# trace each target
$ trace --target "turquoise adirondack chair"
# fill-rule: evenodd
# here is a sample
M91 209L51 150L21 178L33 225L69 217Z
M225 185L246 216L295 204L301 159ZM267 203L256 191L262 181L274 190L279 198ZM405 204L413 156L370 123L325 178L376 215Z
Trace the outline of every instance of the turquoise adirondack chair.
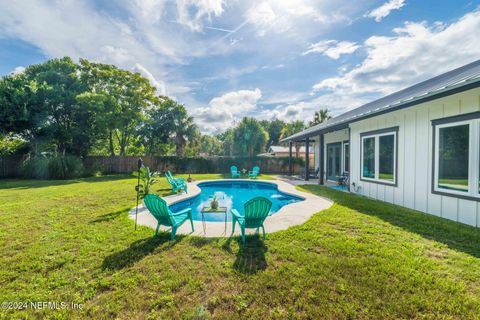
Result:
M181 226L186 220L190 220L193 233L194 228L191 209L187 208L178 212L174 213L170 210L165 200L154 194L148 194L144 199L144 203L147 208L154 217L158 222L155 233L157 236L160 225L171 227L171 233L170 237L172 241L176 234L177 228Z
M181 183L185 183L185 179L183 178L174 178L172 173L170 172L172 171L167 171L166 175L169 175L170 178L178 183L183 184Z
M232 236L235 231L235 226L237 222L241 229L242 238L242 242L245 243L245 228L253 228L257 229L261 227L263 232L263 238L265 241L266 237L264 223L265 220L269 214L272 206L272 202L266 198L262 197L257 197L252 199L245 203L244 208L244 215L242 215L235 209L231 209L232 217Z
M176 192L180 190L184 190L186 194L187 193L188 193L187 189L187 185L183 179L174 179L170 174L169 176L168 171L165 175L168 183L172 186L172 192Z
M235 166L231 166L230 171L231 169L231 174L232 178L236 177L240 177L241 175L239 170L238 172L238 168Z
M254 166L252 169L252 171L249 171L249 177L255 179L256 179L260 172L260 168L258 166Z

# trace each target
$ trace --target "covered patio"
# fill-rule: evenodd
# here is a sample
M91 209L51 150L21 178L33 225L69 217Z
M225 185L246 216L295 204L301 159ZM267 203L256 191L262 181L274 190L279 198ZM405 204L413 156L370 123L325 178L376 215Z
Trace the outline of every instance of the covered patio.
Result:
M305 182L323 185L335 189L343 191L349 191L349 186L348 179L350 164L350 130L348 125L344 125L325 128L325 124L321 123L282 140L283 143L288 143L289 153L289 172L286 178L292 181L296 180L304 184ZM295 146L299 144L304 145L306 153L304 169L296 174L293 171L293 160ZM312 164L309 155L312 151L314 155ZM346 179L346 183L341 183Z

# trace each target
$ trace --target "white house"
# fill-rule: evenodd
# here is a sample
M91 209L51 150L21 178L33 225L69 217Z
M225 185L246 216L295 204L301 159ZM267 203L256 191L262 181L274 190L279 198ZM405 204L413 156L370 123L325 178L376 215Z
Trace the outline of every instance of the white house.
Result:
M371 198L392 203L474 226L480 227L480 60L433 78L359 107L283 140L287 142L304 141L307 145L313 140L318 147L313 165L320 170L320 184L337 181L343 173L349 174L349 191ZM308 169L311 163L305 163Z

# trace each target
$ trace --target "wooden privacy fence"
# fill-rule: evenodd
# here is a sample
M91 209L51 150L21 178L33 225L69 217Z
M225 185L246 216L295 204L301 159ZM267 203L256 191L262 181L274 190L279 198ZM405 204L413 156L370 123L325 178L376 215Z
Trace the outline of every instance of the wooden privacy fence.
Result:
M152 169L163 173L169 170L175 173L229 173L231 165L235 165L240 170L250 170L256 165L260 166L262 173L283 174L288 174L288 157L283 157L279 158L273 157L213 157L181 158L174 156L142 156L144 164ZM138 156L88 156L83 159L85 172L99 172L108 174L115 173L130 173L137 170ZM0 157L0 178L10 178L21 177L21 166L26 156L16 156ZM303 170L304 160L300 158L292 158L292 163L293 173L298 173Z
M17 156L0 157L0 178L10 178L19 177L21 174L21 164L23 163L24 157L25 156L19 155L15 155Z
M143 156L142 158L145 165L151 169L156 171L163 172L169 170L175 173L229 173L231 165L236 165L239 170L245 169L249 170L256 165L260 166L261 172L265 173L288 174L288 158L260 157L246 158L248 157L234 157L182 158L171 156L160 157L158 156ZM93 171L97 170L107 173L128 173L137 170L137 165L138 157L134 156L89 156L84 159L85 169ZM303 159L292 159L294 172L299 172L303 165Z

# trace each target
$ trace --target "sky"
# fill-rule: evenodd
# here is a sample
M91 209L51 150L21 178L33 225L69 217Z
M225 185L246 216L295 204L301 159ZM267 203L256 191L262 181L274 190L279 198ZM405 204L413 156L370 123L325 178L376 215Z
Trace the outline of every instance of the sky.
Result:
M480 1L456 0L334 0L120 0L114 1L30 0L0 0L0 75L21 72L26 66L52 58L67 56L111 64L143 74L157 89L158 93L167 95L185 105L203 133L214 134L223 132L247 115L258 119L311 120L315 111L327 107L334 116L383 96L480 58Z

